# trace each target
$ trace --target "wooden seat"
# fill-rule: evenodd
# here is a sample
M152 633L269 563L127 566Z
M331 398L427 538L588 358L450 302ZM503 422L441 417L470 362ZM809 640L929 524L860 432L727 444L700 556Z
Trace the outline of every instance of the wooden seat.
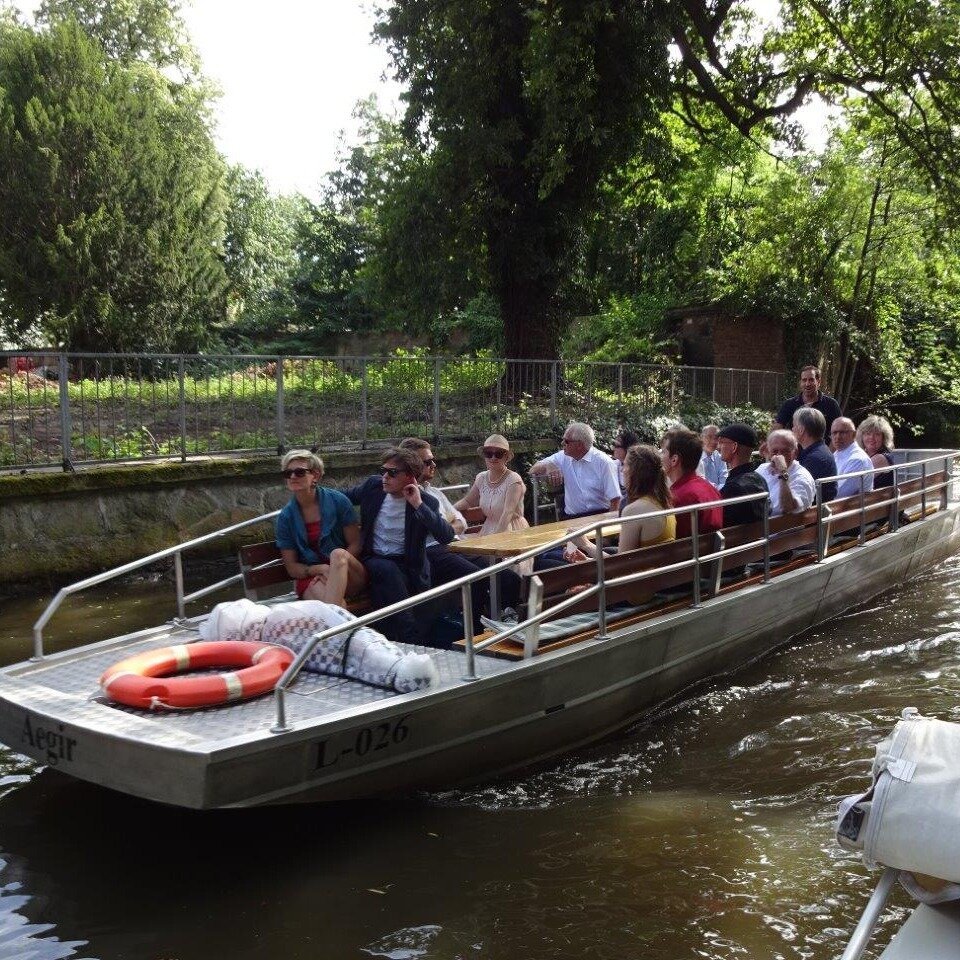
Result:
M279 551L274 541L265 541L242 546L239 552L239 561L246 598L257 601L295 591L294 584L286 570ZM370 610L370 601L366 593L347 599L346 608L356 614Z
M478 533L484 522L486 517L480 507L468 507L461 511L468 525L464 533L467 535Z

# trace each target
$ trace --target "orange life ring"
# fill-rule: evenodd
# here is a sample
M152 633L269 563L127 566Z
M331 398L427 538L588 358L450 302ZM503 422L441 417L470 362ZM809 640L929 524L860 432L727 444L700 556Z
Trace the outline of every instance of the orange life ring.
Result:
M121 661L108 668L100 679L100 687L110 699L123 704L144 709L172 708L177 709L204 707L255 697L271 690L294 658L293 652L286 648L260 642L238 641L211 641L172 646L144 652ZM187 670L209 669L219 667L241 667L238 671L182 677L170 675Z

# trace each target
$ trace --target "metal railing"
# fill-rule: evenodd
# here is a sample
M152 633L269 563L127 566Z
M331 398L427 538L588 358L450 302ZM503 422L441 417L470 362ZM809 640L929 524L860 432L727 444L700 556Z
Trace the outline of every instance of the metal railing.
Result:
M496 431L515 437L540 437L571 419L618 419L674 413L685 400L713 401L724 406L750 405L773 410L782 398L783 374L769 371L636 364L411 356L373 357L323 357L101 354L0 351L0 467L64 466L246 452L276 452L298 447L360 446L414 435L446 440L475 439Z
M236 574L189 594L185 594L182 561L183 552L254 525L265 523L275 518L281 511L277 510L236 524L168 548L61 588L33 626L33 660L44 659L43 638L43 629L67 597L125 575L170 557L174 559L178 617L184 618L186 604L242 581L242 573Z
M606 639L608 624L605 590L676 571L692 568L692 607L700 606L702 565L763 546L763 582L770 581L771 545L776 549L776 538L771 539L769 524L769 493L754 494L656 511L631 517L603 517L565 532L549 542L487 566L471 574L315 634L294 659L275 687L276 719L272 732L287 731L285 700L286 691L318 644L346 630L365 626L460 589L465 631L465 672L463 681L477 681L475 655L493 644L524 631L524 657L529 658L537 648L539 624L590 597L598 596L598 639ZM572 537L593 533L600 541L603 527L620 526L678 514L691 514L692 558L654 568L637 571L607 580L605 576L606 555L601 547L595 557L597 582L549 607L477 643L473 636L472 584L486 577L495 578L499 573L569 541ZM178 615L183 619L186 604L243 580L239 573L186 595L183 588L182 554L187 550L277 517L279 509L171 547L64 587L59 591L34 625L34 660L43 660L43 629L67 597L170 557L174 557ZM763 499L763 537L730 548L721 540L719 548L702 555L699 551L699 512ZM934 456L861 473L894 471L892 518L898 515L901 502L896 480L899 471L920 473L921 489L906 496L921 499L921 517L927 514L927 492L940 491L939 507L946 507L953 470L947 469L947 480L927 486L927 468L932 462L955 468L960 451L944 451ZM822 503L817 512L818 561L825 559L819 545L826 544L828 524L853 513L861 516L861 535L858 542L863 543L864 510L869 508L862 499L859 508L832 516ZM537 576L531 577L533 608L538 608L542 585ZM891 532L895 532L895 519L891 521ZM823 483L839 478L821 478Z
M300 650L275 687L276 721L270 731L280 733L289 729L286 719L286 692L312 653L320 643L348 630L368 625L460 589L464 624L465 682L477 681L475 655L498 642L525 632L524 656L528 659L536 648L536 633L541 623L593 596L598 596L598 640L606 639L608 623L606 604L606 589L626 585L671 572L692 568L692 607L701 605L701 566L763 546L763 583L770 582L771 542L776 549L776 539L771 539L769 526L770 514L768 492L747 495L616 519L604 517L575 529L577 537L593 532L600 541L602 528L682 514L691 514L692 557L668 565L637 571L607 580L604 575L606 558L602 548L598 549L595 558L597 582L574 594L479 642L475 641L471 627L473 622L471 585L485 577L494 578L501 572L566 543L574 534L568 531L549 542L490 565L477 572L341 624L319 632ZM699 512L758 500L764 500L763 538L733 547L724 545L706 554L699 554ZM925 485L927 463L954 461L960 452L952 451L937 456L895 466L900 470L920 470ZM832 519L829 514L817 511L817 540L826 539L821 528ZM941 502L944 506L949 479L933 489L943 489ZM539 595L542 584L535 575L532 582L535 595ZM926 514L925 490L921 513ZM863 527L862 500L859 511Z

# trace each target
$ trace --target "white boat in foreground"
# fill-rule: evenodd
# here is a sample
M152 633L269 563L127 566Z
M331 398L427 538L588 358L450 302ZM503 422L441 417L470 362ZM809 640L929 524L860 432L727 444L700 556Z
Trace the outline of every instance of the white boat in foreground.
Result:
M911 462L896 467L896 484L887 491L813 508L790 529L775 521L670 545L674 559L687 543L689 556L653 570L643 569L643 550L631 569L602 555L582 573L595 582L584 593L542 601L551 575L533 579L527 620L485 640L469 638L462 648L431 651L440 674L440 685L405 695L334 677L302 672L309 649L299 654L270 697L195 711L147 712L117 705L102 697L97 681L108 666L139 651L197 640L202 617L193 617L50 656L43 654L43 628L66 597L168 556L175 560L179 608L240 580L240 575L184 596L181 552L264 519L260 517L62 589L34 628L34 658L0 670L0 739L14 750L73 776L151 800L194 808L218 808L346 798L453 785L496 775L560 753L621 728L696 682L724 673L781 645L794 635L954 554L960 544L960 504L949 495L955 451L910 451ZM606 603L629 582L674 583L674 593L615 620ZM558 642L545 643L542 625L590 604L598 611L596 625ZM354 621L358 626L449 592L460 593L474 576ZM801 557L777 564L777 552L808 538ZM724 571L750 561L757 565L754 575L725 577ZM491 568L495 572L540 551L532 551ZM344 629L339 626L316 636L317 642ZM511 634L520 639L505 656Z

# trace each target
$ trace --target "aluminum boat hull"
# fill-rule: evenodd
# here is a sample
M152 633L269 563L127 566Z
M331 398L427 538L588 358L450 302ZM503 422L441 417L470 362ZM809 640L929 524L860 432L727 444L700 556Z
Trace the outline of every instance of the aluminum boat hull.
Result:
M193 808L240 807L290 802L336 800L421 789L445 788L499 774L557 754L620 729L692 685L730 671L782 645L792 637L952 556L960 545L960 506L952 502L947 509L811 564L704 601L702 605L666 613L630 627L612 628L606 640L588 640L517 662L478 656L479 679L468 683L460 677L463 653L440 652L444 681L438 689L403 695L380 692L363 697L346 681L306 684L303 674L291 690L287 732L271 733L272 698L184 715L141 714L104 703L95 697L100 670L130 650L183 641L182 628L159 628L0 670L0 740L15 750L73 776L148 799Z

